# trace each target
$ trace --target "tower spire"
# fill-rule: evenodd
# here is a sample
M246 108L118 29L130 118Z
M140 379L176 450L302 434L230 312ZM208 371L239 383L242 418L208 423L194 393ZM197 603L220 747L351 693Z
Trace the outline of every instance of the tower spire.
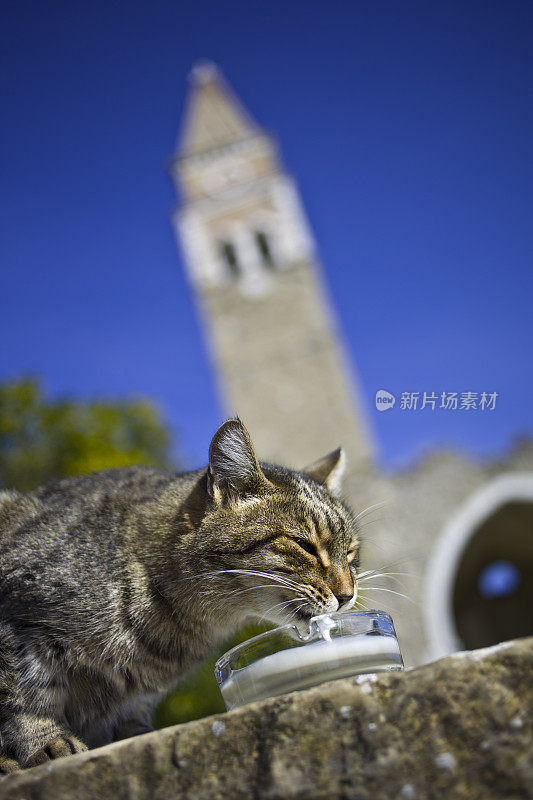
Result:
M178 155L183 158L218 149L234 142L242 140L259 133L259 128L248 112L235 95L214 63L209 61L203 61L194 65L189 76L190 86L182 134L178 143Z

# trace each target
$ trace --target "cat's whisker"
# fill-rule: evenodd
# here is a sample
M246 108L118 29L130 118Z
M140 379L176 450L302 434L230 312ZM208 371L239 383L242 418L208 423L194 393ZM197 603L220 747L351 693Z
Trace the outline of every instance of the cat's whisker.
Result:
M413 577L415 577L411 574L407 573L375 573L358 577L357 580L358 583L364 583L365 581L377 579L382 579L386 580L389 579L395 583L400 587L405 588L405 581L401 580L398 575Z
M259 620L259 624L266 619L269 614L276 608L280 607L281 610L284 607L288 607L292 603L297 602L301 600L305 600L306 599L302 596L294 598L290 600L275 604L268 609L264 613ZM305 606L305 602L301 604ZM300 608L301 606L297 607Z
M299 586L296 582L291 579L279 575L273 572L268 572L257 570L242 569L231 569L217 570L210 573L204 573L205 576L211 575L213 576L232 573L257 576L267 578L288 585Z
M256 570L240 569L224 569L204 573L200 573L194 576L195 578L206 577L216 577L228 574L238 574L261 577L272 581L287 588L290 588L301 591L301 586L293 580L280 576L274 573L270 573Z
M395 559L382 564L377 565L376 569L387 570L399 566L407 561L411 560L411 558L406 556L407 555L402 555Z
M395 576L399 575L404 576L415 577L414 573L400 572L394 572L371 570L367 570L359 573L359 578L375 577L380 576Z
M361 543L366 548L370 548L377 551L381 554L386 554L390 549L390 543L384 543L379 529L374 528L375 536L369 535L369 529L365 528L358 532L361 534Z
M394 590L381 587L371 587L365 586L363 590L367 592L370 591L378 591L391 593L398 596L403 598L416 605L415 601L411 597L407 595Z
M364 519L357 523L357 528L359 533L367 530L368 526L385 521L385 517L377 517L370 519ZM365 533L365 542L369 541Z
M277 583L271 583L269 584L261 584L254 586L241 589L236 589L229 592L224 595L226 599L248 592L253 591L260 589L267 588L271 589L277 587ZM200 595L212 595L214 592L214 590L204 590L197 593Z
M403 555L394 560L379 564L373 569L365 571L366 573L377 572L375 571L383 572L400 568L405 565L412 567L413 563L418 557L416 556L409 556ZM365 542L367 541L365 538Z
M358 606L362 610L367 610L371 609L375 606L371 598L360 595L358 598Z
M294 616L298 616L297 615L300 610L301 609L307 605L307 601L302 603L293 610L291 610L291 612Z
M263 589L268 588L270 589L279 588L280 585L275 582L273 583L265 584L261 584L241 589L236 589L231 591L225 595L226 599L248 592L252 592L258 589ZM298 589L292 587L286 586L282 586L280 587L287 590L294 591L298 591ZM197 593L200 595L209 595L213 592L205 590ZM301 592L301 586L300 589Z
M290 609L291 616L298 618L297 616L299 611L307 605L308 605L308 601L306 599L306 601L302 603L294 609Z
M386 505L388 501L385 500L371 505L367 507L360 512L354 517L354 521L356 522L365 516L373 511L381 508Z
M407 592L406 578L413 578L417 577L413 573L403 572L389 572L367 571L367 573L357 577L358 586L362 588L370 581L377 580L378 582L383 581L384 583L391 582L399 589Z

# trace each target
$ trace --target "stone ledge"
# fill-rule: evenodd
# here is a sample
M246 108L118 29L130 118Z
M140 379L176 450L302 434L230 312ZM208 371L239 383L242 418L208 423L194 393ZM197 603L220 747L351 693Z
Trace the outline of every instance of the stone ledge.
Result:
M165 729L18 773L0 779L0 800L68 800L77 796L87 800L242 800L376 800L503 799L533 798L533 637L469 653L460 653L403 673L345 679L194 722Z

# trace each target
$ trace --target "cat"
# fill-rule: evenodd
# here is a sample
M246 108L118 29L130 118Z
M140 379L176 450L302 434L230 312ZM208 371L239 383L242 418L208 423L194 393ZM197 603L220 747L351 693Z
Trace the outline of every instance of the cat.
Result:
M7 773L151 730L150 716L155 700L183 675L201 662L216 645L250 619L262 617L275 624L304 623L313 615L352 607L356 597L359 543L355 516L338 497L345 458L340 448L300 472L258 462L249 434L239 419L230 419L218 428L209 447L209 466L194 472L174 474L143 467L122 468L66 479L28 494L12 491L0 491L0 772Z

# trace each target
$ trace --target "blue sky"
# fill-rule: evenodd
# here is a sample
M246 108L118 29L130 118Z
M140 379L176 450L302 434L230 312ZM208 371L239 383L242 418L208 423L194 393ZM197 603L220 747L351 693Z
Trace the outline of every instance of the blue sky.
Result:
M209 438L222 417L199 325L169 221L176 200L166 170L178 130L190 65L200 57L215 60L258 121L278 135L286 165L297 179L317 241L352 363L357 365L366 407L378 444L381 464L399 467L432 446L447 443L476 455L496 454L533 427L532 284L533 5L527 0L441 1L265 2L77 2L4 2L1 38L3 127L2 131L0 369L2 379L37 372L52 396L150 396L160 406L189 465L204 463ZM404 391L498 391L495 411L440 411L374 410L374 393L382 387L398 395Z

